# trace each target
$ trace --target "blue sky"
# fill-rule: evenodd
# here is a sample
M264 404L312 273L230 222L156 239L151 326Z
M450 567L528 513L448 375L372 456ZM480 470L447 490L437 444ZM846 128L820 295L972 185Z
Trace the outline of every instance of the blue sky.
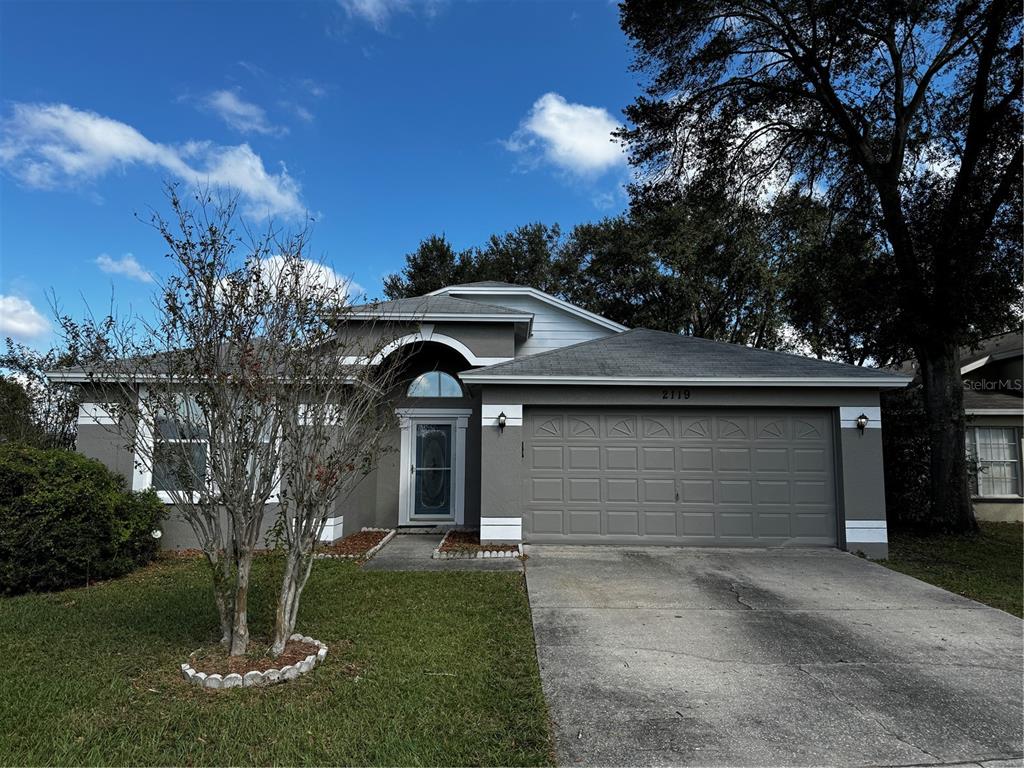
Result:
M229 184L239 189L243 207L253 219L298 223L307 211L315 217L314 252L335 270L377 297L383 275L402 267L403 258L425 235L443 231L459 248L477 244L489 235L535 220L569 226L623 211L628 172L622 153L607 137L638 90L626 39L617 26L618 8L609 2L456 2L396 0L342 0L318 3L0 2L0 332L40 346L49 343L47 292L52 288L64 309L78 315L86 303L103 311L113 295L121 309L145 307L153 287L149 276L166 271L160 239L133 214L164 208L162 182Z

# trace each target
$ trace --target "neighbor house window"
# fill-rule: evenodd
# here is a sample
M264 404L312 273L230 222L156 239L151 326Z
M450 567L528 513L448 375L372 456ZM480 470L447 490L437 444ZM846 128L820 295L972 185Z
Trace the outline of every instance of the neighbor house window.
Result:
M972 427L968 433L970 452L977 464L976 494L980 497L1012 497L1021 495L1021 472L1020 437L1017 429L1010 427Z
M420 375L413 380L407 391L408 397L427 398L425 397L456 398L462 397L463 393L459 383L452 375L439 371L432 371Z
M158 415L155 420L156 431L153 458L153 488L158 491L193 491L197 489L198 480L206 477L208 453L208 432L203 424L200 411L194 400L183 397L177 412Z

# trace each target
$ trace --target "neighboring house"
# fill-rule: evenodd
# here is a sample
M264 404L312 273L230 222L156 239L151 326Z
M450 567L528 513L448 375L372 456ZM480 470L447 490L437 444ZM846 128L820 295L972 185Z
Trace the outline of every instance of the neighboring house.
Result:
M964 410L967 428L965 448L976 470L971 479L971 488L975 515L980 521L1024 521L1024 473L1022 469L1024 414L1024 333L1020 329L984 338L977 346L960 350ZM917 363L912 359L895 370L908 375L916 375Z
M391 440L394 448L339 507L327 530L330 539L369 526L479 526L484 541L573 544L838 547L882 557L887 553L879 390L904 386L910 378L899 374L623 326L534 289L502 283L486 282L448 287L426 296L360 307L347 321L346 333L379 333L384 326L392 336L375 362L402 348L406 375L393 403L401 422ZM132 458L94 418L94 405L84 405L78 447L131 477L136 488L153 481L132 470ZM163 541L170 546L191 546L192 535L171 512Z
M961 359L961 373L964 385L964 407L967 418L967 450L976 463L977 472L973 482L974 508L977 519L992 521L1024 521L1024 494L1022 466L1024 413L1024 336L1019 330L984 339L978 349L963 353Z

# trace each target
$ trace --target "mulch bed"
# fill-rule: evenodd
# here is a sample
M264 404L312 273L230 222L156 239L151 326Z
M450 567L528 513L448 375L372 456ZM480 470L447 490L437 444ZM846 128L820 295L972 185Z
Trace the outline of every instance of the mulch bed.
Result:
M440 549L441 552L469 551L487 551L518 552L518 545L488 544L484 545L480 543L479 531L450 531L445 539Z
M198 672L226 675L232 673L243 674L250 671L265 671L269 669L280 669L289 664L297 664L302 661L309 655L318 653L317 646L304 642L291 640L286 643L284 650L280 656L273 658L266 654L265 649L269 643L261 643L257 641L251 641L251 645L259 647L259 651L241 656L228 656L221 647L199 649L190 655L189 664Z
M368 551L378 544L388 535L389 531L385 530L369 530L351 534L334 543L316 548L318 553L334 555L357 556L365 555Z

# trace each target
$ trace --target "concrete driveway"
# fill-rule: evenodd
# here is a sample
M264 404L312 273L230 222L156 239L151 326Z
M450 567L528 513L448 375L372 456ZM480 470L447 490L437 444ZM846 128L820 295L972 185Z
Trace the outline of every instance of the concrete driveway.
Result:
M1022 683L1024 651L1021 620L839 551L765 551L530 546L526 572L544 689L555 723L559 762L568 765L925 765L1005 761L1018 766L1022 752Z

